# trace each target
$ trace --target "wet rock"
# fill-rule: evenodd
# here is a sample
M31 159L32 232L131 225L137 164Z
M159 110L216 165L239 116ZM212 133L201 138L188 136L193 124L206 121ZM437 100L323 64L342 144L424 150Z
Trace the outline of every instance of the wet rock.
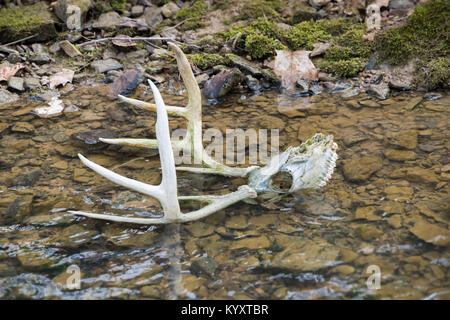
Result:
M54 262L54 258L53 260L50 258L51 254L46 252L42 250L43 251L27 251L17 254L17 258L21 265L25 268L38 268L36 269L49 268Z
M203 86L208 80L209 79L209 75L207 73L203 73L201 74L196 76L195 78L197 82L200 85L198 86Z
M417 218L417 220L413 226L409 228L410 232L420 239L426 242L441 246L448 246L450 243L450 231L439 226L435 224L432 224L421 218Z
M11 131L16 132L27 133L31 133L34 131L34 127L31 123L27 122L17 122L11 127Z
M99 18L97 22L93 23L92 27L94 28L101 29L110 30L114 30L116 25L118 24L121 18L119 14L114 11L110 11L112 12L102 13Z
M336 247L323 240L318 239L313 241L308 239L296 241L287 246L283 251L275 255L270 264L270 268L285 270L289 272L308 272L315 271L335 265L338 261L340 250Z
M127 70L119 77L114 81L110 88L108 96L116 98L118 95L122 95L127 96L131 94L140 82L142 78L142 74L136 70Z
M269 240L266 236L260 236L258 237L251 237L238 240L233 242L232 246L231 244L231 249L234 250L244 249L251 250L265 249L270 248L271 244Z
M157 48L152 51L151 58L153 60L158 60L167 55L168 53L166 49L161 49Z
M33 90L40 87L41 86L40 82L38 78L25 78L25 87L26 89Z
M214 233L215 229L214 226L200 222L195 222L186 226L186 229L192 236L197 237L205 237Z
M392 178L403 178L407 180L412 182L429 183L434 184L439 182L438 176L434 172L433 170L416 167L411 167L409 168L400 168L392 172L391 175Z
M42 171L39 169L37 169L31 172L17 175L13 180L13 185L16 186L25 186L30 187L32 186L38 181L42 174Z
M330 272L339 274L348 275L352 274L355 272L355 268L351 266L347 265L339 265L341 266L337 266L331 269Z
M334 84L330 84L332 85L328 88L328 92L332 94L336 94L345 92L349 90L353 87L353 83L350 81L339 81Z
M342 139L343 141L346 146L349 147L363 141L366 141L368 138L364 134L360 133L353 133L355 134L345 135Z
M23 78L19 77L13 77L15 76L8 78L8 87L19 92L24 91L24 82Z
M396 78L392 79L391 79L388 84L389 87L395 90L404 91L410 91L412 88L410 83L408 83Z
M246 75L245 78L247 86L249 89L255 92L257 92L261 90L261 85L258 79L257 79L250 75Z
M390 0L389 3L389 7L392 9L404 9L413 8L415 5L416 1L412 0Z
M105 60L97 60L91 63L91 67L95 69L96 72L101 73L107 72L107 71L120 69L123 67L120 63L113 59L107 59Z
M296 87L300 90L298 90L300 95L309 95L309 82L305 80L301 79L296 81Z
M386 100L389 95L389 88L387 84L386 83L382 83L380 84L370 84L368 88L366 90L367 94L372 95L376 97L381 100Z
M197 276L205 275L211 278L214 276L217 269L218 265L213 259L207 258L203 258L201 259L192 261L190 268L191 273L192 273Z
M140 293L145 297L155 298L156 299L160 299L162 295L160 286L158 285L148 285L150 286L145 286L140 289Z
M64 40L59 42L60 48L70 57L75 57L81 55L81 53L73 44L66 40Z
M362 156L364 157L359 157L348 160L345 161L343 167L343 172L346 179L351 182L362 182L368 180L370 176L382 168L382 159L378 157L374 156Z
M355 231L358 236L363 240L366 241L375 239L379 237L382 233L383 232L376 227L377 226L371 225L364 225L359 227L355 229Z
M107 111L108 116L113 120L117 121L122 122L126 121L127 117L127 116L126 112L119 108L115 106L114 107L110 107Z
M13 64L15 64L24 61L25 61L25 59L21 57L19 53L13 52L11 52L8 56L7 61Z
M210 99L213 99L221 97L225 95L242 82L245 78L241 71L240 72L238 68L234 68L230 70L226 70L222 71L207 81L204 87L203 91L206 97Z
M144 17L146 24L147 22L148 27L154 30L163 20L164 19L161 13L161 9L154 7L147 7L145 10Z
M368 100L363 100L359 101L359 104L362 106L373 108L378 108L382 106L378 103L372 100L366 99Z
M240 216L235 216L228 219L225 225L226 227L230 229L241 230L245 229L248 227L247 220L245 216L239 215Z
M281 82L280 78L276 75L270 70L265 69L261 68L254 63L249 61L242 57L233 54L228 56L233 66L238 68L245 73L248 73L255 77L259 79L262 78L269 82L273 84L280 84Z
M270 129L277 129L281 131L285 128L286 124L283 120L277 117L266 115L265 116L261 116L259 120L259 125L261 128Z
M325 101L322 101L315 103L304 109L307 115L325 115L332 114L336 112L337 108L336 104Z
M371 221L376 221L380 219L380 217L375 213L377 209L376 208L376 207L369 206L367 207L358 207L356 210L355 215L355 219L363 219Z
M417 158L417 154L415 152L411 151L392 149L388 149L383 152L388 159L396 161L403 161L414 160Z
M26 195L16 199L11 203L9 205L6 210L0 211L0 217L1 221L6 221L4 222L8 224L15 223L22 223L23 219L31 214L32 208L33 199L33 195Z
M402 186L392 185L385 188L384 191L388 200L401 201L408 201L414 193L413 189L407 186Z
M11 103L16 101L20 98L19 97L17 94L9 92L9 91L0 87L0 105L2 104Z
M407 149L414 149L417 147L418 141L418 131L416 130L404 130L402 131L388 134L387 137L388 142L392 145Z
M99 138L115 138L116 134L112 131L105 129L104 130L92 131L85 131L72 134L72 138L83 142L86 144L91 145L100 143Z
M141 16L144 12L144 6L142 5L133 5L131 9L131 13L130 13L133 18Z
M39 64L45 64L50 62L51 60L50 56L47 52L46 48L40 44L36 43L34 44L32 44L33 54L30 59L31 61L36 63Z
M161 11L162 15L166 18L170 18L176 15L180 9L174 2L170 2L161 7Z
M60 246L68 248L78 248L83 245L91 241L93 237L98 236L99 232L95 230L89 229L77 224L65 228L59 232L54 236L48 239L49 243L56 246Z

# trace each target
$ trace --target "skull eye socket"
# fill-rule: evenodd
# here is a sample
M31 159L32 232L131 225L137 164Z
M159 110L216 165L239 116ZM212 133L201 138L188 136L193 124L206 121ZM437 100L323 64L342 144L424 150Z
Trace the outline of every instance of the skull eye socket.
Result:
M272 189L283 192L288 192L290 189L292 185L293 181L292 175L288 172L284 171L280 171L275 174L270 178L269 185Z

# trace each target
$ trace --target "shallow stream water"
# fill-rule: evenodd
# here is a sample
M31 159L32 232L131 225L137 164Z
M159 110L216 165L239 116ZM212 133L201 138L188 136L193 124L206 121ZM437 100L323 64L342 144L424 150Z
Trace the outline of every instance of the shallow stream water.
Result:
M73 104L79 111L44 120L29 112L44 102L24 102L0 106L0 298L65 299L315 299L450 299L449 266L450 262L449 199L450 163L449 158L450 96L444 93L440 99L428 102L421 93L402 93L383 101L362 94L349 98L327 94L310 97L292 97L273 91L229 95L225 100L203 107L203 129L265 128L280 130L280 150L297 145L317 132L334 135L339 157L334 175L325 187L314 190L305 190L272 202L263 198L258 204L238 203L199 221L179 225L143 226L105 222L71 215L67 209L140 216L157 215L161 210L156 200L115 185L83 166L77 157L79 152L93 161L128 177L152 184L160 182L159 159L155 152L98 143L97 137L154 137L155 115L107 97L107 86L92 87L73 87L60 97L67 104ZM245 179L183 173L178 173L179 194L225 194L246 183ZM164 94L167 105L184 105L187 100L184 95ZM80 288L67 288L73 271L80 270ZM147 101L152 101L152 95L141 90L135 97ZM184 120L171 119L171 129L184 127ZM379 287L376 280L378 270L380 278Z

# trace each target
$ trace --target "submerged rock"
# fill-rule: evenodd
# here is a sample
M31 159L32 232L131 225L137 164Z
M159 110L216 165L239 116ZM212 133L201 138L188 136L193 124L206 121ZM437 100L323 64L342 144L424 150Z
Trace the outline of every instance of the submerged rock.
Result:
M214 76L206 82L203 91L206 97L210 99L213 99L221 97L225 95L238 85L245 80L245 78L241 71L236 68L229 70L224 70Z
M366 91L368 93L366 94L372 95L376 97L381 100L386 100L389 95L389 86L385 83L382 83L378 84L371 84Z
M136 70L127 70L120 76L114 81L110 88L108 96L115 98L118 95L122 95L126 96L130 95L137 86L141 80L142 76L140 72Z
M409 231L415 235L415 236L424 241L435 245L446 246L450 244L450 231L439 226L435 224L428 223L426 220L419 218L417 222L413 225L415 226L409 228Z
M353 182L362 182L368 180L370 176L382 168L382 159L378 157L374 156L365 156L363 157L355 158L348 160L344 161L343 172L345 177L348 181Z
M335 246L330 244L323 240L311 240L305 239L301 240L295 241L290 244L281 252L275 255L270 264L270 268L285 270L289 272L307 272L314 271L333 266L337 264L340 253L340 249Z

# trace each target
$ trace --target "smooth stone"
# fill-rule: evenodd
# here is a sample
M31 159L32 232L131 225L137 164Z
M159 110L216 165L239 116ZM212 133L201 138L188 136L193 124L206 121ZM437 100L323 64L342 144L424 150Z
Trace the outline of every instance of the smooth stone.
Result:
M60 48L70 57L75 57L81 55L81 52L71 43L67 40L64 40L59 42Z
M97 60L91 63L91 67L94 68L96 72L101 73L108 72L106 71L121 69L122 65L117 61L113 59L107 59L105 60Z
M97 22L93 23L92 27L94 28L101 29L111 30L115 29L115 27L119 22L121 18L119 14L114 11L110 11L112 12L102 13L98 19Z
M403 131L391 133L387 134L388 142L392 145L407 149L414 149L417 147L418 143L418 131L416 130L403 130Z
M435 224L432 224L423 219L419 218L417 222L415 222L414 226L409 228L410 232L420 239L426 242L441 246L448 246L450 243L450 231L439 226Z
M13 77L15 76L8 78L8 87L14 90L19 91L24 91L24 79L20 77Z
M351 182L362 182L368 180L370 176L382 168L382 159L378 157L374 156L365 156L363 157L356 157L352 159L344 161L343 170L344 175L347 180Z
M241 71L236 68L229 70L224 70L219 73L211 78L205 83L203 91L206 97L210 99L215 99L221 97L225 95L238 85L243 82L245 78Z
M417 154L415 152L411 151L392 149L388 149L384 151L384 154L388 159L396 161L401 161L414 160L417 158Z

